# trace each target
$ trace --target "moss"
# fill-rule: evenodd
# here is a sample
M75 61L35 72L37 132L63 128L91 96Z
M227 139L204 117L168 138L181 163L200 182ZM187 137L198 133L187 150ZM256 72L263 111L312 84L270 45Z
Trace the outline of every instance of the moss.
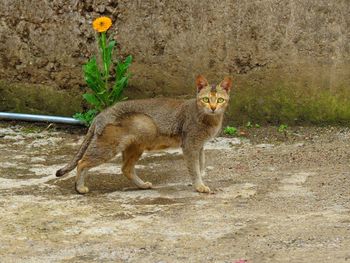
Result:
M345 67L341 70L331 73L324 74L324 68L312 68L307 71L301 67L300 72L290 71L283 71L279 69L271 69L246 75L237 77L237 88L233 91L230 108L227 115L230 122L239 125L243 124L249 121L260 123L269 123L273 124L286 123L293 125L298 124L335 124L350 125L350 78L343 75L344 71L350 72L350 67ZM319 78L314 78L315 70Z
M81 110L81 105L82 99L80 94L72 94L66 91L58 91L51 87L40 85L21 83L10 84L2 81L0 84L0 111L36 114L47 114L54 115L71 116L76 112Z
M231 107L229 113L229 118L234 120L240 124L246 123L248 121L252 121L260 123L269 123L276 124L280 123L299 124L303 123L322 124L350 124L350 91L335 93L328 90L310 90L306 93L302 93L287 86L279 86L274 89L272 87L269 93L259 94L252 91L236 94L235 98L231 103Z
M21 130L24 134L39 133L44 129L41 127L33 126L29 126L27 127L23 127Z
M271 68L267 67L254 70L246 74L235 76L234 86L231 98L231 103L226 120L232 125L245 125L249 120L253 123L278 125L282 123L291 125L298 124L335 124L350 125L350 64L325 65L303 64L298 63ZM53 114L69 116L81 110L82 99L81 94L72 94L67 91L57 91L50 87L40 85L18 84L7 85L0 81L0 111ZM178 82L178 88L174 88L175 82L164 83L161 87L155 86L153 90L143 88L144 77L138 77L126 91L125 95L132 99L137 98L143 98L166 95L171 97L190 96L194 93L193 79L189 82ZM217 76L217 80L221 79L224 74ZM161 79L160 74L153 79Z

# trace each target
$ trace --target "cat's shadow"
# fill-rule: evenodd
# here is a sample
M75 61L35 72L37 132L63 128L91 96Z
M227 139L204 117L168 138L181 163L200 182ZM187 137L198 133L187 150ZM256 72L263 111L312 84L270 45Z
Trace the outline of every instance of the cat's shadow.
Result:
M181 159L177 157L170 158L166 160L163 158L157 158L151 157L140 161L139 164L145 167L142 169L137 169L137 173L140 178L146 182L150 182L153 184L153 188L148 190L152 191L162 188L170 187L171 184L183 182L184 186L188 184L184 181L189 179ZM131 181L121 174L102 173L97 171L90 171L85 183L90 190L89 194L98 193L102 194L115 192L116 191L146 191L147 189L140 189L134 186ZM60 188L61 194L71 194L76 193L74 188L75 182L75 177L64 179L56 180L52 183ZM154 162L156 158L158 162ZM158 164L154 167L154 163Z
M122 174L114 175L116 174L109 175L111 174L91 174L87 179L85 183L89 188L91 193L111 193L117 191L144 191L148 189L140 189L136 187L126 178ZM62 193L71 194L76 193L74 188L75 182L75 176L65 180L56 180L53 184L59 187ZM152 182L156 189L156 184L164 184L166 181L166 179L161 179L162 177L157 178L157 183ZM146 181L151 181L150 177L154 176L141 176Z

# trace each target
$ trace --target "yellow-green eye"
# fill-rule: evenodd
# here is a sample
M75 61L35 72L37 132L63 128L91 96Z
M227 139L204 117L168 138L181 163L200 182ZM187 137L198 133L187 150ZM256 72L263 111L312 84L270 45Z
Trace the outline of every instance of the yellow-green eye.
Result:
M218 98L217 101L219 103L223 103L225 100L222 98Z
M204 97L203 99L202 97L202 101L206 103L209 103L209 98L208 97Z

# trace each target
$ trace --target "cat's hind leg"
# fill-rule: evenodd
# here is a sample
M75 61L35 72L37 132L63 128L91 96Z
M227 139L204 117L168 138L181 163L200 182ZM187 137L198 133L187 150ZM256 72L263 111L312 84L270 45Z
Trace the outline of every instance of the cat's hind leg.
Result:
M152 188L152 183L148 182L145 182L140 178L136 175L135 169L135 165L141 156L143 152L143 151L138 145L132 144L131 144L122 152L123 162L122 171L125 176L130 180L138 187L142 189L147 189Z
M88 174L88 170L106 162L115 156L116 152L114 146L97 146L95 145L89 149L78 163L77 168L77 172L75 186L77 193L84 194L89 192L88 188L85 184L85 180Z
M75 187L77 192L81 194L88 193L89 189L85 184L85 180L88 174L88 170L106 162L115 156L119 148L119 147L123 147L120 142L119 138L121 133L119 128L112 125L108 125L104 130L102 136L95 136L92 140L84 155L79 161L77 167L77 171Z
M75 186L76 191L81 194L85 194L89 192L88 186L87 188L85 185L85 179L90 168L89 162L86 160L80 160L78 163L77 169L77 173L76 177Z

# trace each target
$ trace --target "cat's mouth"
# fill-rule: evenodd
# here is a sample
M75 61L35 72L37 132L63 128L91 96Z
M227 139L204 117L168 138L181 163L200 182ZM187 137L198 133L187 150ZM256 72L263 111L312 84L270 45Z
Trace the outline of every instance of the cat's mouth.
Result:
M210 111L205 114L212 115L216 115L219 113L216 111L212 112L214 111Z

